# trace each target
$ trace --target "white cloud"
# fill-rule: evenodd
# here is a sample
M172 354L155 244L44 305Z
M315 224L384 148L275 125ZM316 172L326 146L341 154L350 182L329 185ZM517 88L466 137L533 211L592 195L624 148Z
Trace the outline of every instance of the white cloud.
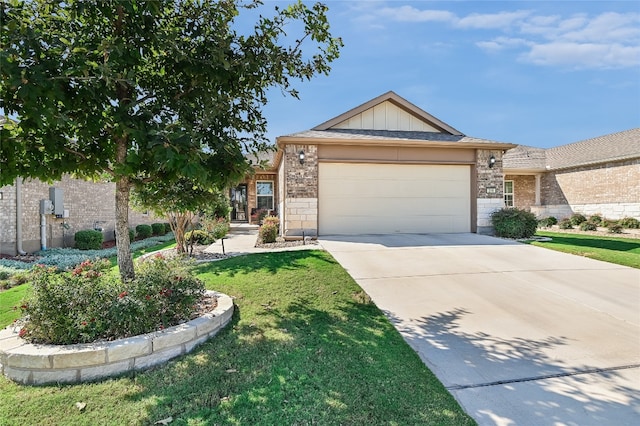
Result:
M459 19L455 22L455 26L460 28L479 29L502 29L510 27L530 15L531 11L518 11L514 12L501 12L489 14L471 14L465 17Z
M514 51L519 54L519 59L539 65L558 66L577 69L582 68L614 68L637 67L640 61L638 52L640 48L640 13L624 13L606 12L593 16L583 13L568 15L539 15L530 10L502 11L482 14L474 13L463 16L459 16L447 10L420 9L413 6L401 6L369 9L368 17L387 26L394 22L440 22L454 29L467 31L482 30L495 33L490 39L476 41L475 45L484 51L493 53Z
M390 8L384 8L379 11L379 15L392 19L396 21L405 22L450 22L457 19L456 15L450 12L441 10L420 10L410 6L400 6L402 7Z
M640 62L640 46L627 46L616 44L580 43L562 42L556 42L552 43L535 45L527 52L522 55L522 59L540 65L550 65L563 66L577 69L586 68L620 68L637 66Z

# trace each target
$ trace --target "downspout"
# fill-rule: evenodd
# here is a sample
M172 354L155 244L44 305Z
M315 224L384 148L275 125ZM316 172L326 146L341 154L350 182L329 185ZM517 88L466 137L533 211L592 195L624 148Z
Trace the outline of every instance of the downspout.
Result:
M19 255L26 255L27 253L23 250L22 243L23 243L22 236L22 178L18 177L16 180L16 250Z

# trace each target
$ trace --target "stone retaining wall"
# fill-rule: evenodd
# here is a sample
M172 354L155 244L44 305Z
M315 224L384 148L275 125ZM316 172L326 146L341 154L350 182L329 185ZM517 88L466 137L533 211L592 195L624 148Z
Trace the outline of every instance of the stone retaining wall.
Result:
M0 331L0 372L10 379L23 384L71 383L91 381L132 371L145 369L165 362L173 358L190 352L198 345L209 339L230 322L234 309L232 299L226 295L210 291L206 293L217 296L217 307L211 312L193 320L164 330L143 335L113 341L90 344L64 345L36 345L27 343L24 339L18 337L18 328L10 326Z

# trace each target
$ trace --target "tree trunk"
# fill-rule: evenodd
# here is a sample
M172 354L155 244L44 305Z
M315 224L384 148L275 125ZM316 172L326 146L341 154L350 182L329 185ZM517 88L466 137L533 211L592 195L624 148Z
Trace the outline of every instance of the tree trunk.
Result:
M134 279L135 276L130 244L129 233L128 211L129 207L130 186L128 178L122 176L116 183L116 190L115 201L116 225L117 259L121 278L123 282Z

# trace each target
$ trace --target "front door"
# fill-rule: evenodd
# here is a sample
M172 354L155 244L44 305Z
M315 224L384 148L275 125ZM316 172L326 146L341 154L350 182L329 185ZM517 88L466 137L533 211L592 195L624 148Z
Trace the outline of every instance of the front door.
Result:
M241 184L231 190L230 196L232 208L231 219L233 221L247 221L247 184Z

